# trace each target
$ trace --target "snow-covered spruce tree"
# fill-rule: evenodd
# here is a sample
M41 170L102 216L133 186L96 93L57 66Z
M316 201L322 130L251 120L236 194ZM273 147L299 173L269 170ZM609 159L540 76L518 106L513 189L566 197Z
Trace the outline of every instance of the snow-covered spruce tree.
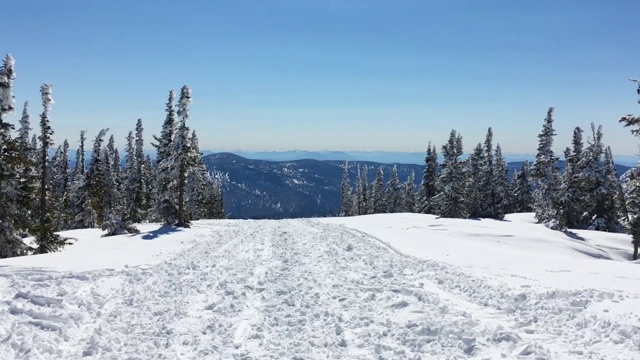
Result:
M404 184L403 207L403 212L410 213L414 212L416 207L415 198L416 200L415 179L415 172L412 170L409 175L406 182Z
M38 176L36 166L36 149L37 145L33 146L30 141L30 133L31 129L30 124L29 103L25 101L19 127L17 140L20 154L19 171L20 171L19 188L17 195L17 202L19 206L19 217L15 224L16 228L26 235L35 222L34 213L37 201Z
M394 165L391 176L387 184L386 192L386 196L387 213L397 213L403 211L403 195L401 183L400 184L397 167L398 166Z
M539 143L537 151L536 159L532 167L531 176L537 186L533 195L535 216L538 222L545 224L550 227L556 228L560 226L557 211L558 198L561 182L560 172L557 166L559 159L554 153L552 149L555 132L553 128L553 115L554 107L549 107L541 133L538 135Z
M346 217L354 215L353 214L352 208L353 204L353 200L352 188L350 184L349 173L349 168L348 161L344 161L343 174L341 186L341 207L340 216Z
M195 153L198 154L196 164L189 172L187 178L186 203L188 217L190 220L205 219L217 219L224 218L224 214L220 218L220 209L218 208L222 201L221 197L222 187L218 187L214 180L209 173L203 160L199 145L199 140L195 129L190 137L190 145Z
M632 238L633 251L632 260L638 260L638 254L640 243L640 166L635 166L635 167L626 172L621 178L623 191L625 195L625 207L628 213L628 220L625 225L628 234L630 234Z
M531 212L533 208L532 186L529 173L530 171L530 165L528 161L524 161L522 164L520 169L514 175L511 197L512 201L512 211L518 213Z
M480 211L480 217L487 218L501 218L499 201L495 182L495 171L493 141L493 132L490 126L487 131L486 137L484 142L481 172L481 178L479 188L479 192L482 205Z
M133 131L130 131L126 139L127 142L125 148L124 181L125 210L124 219L127 221L140 222L142 218L142 211L138 199L138 192L137 194L139 180L138 179L139 175L137 172L138 167L136 163L137 159L135 152L134 138Z
M361 183L360 181L361 175L360 165L358 163L356 166L356 173L355 190L353 196L353 201L352 208L353 214L354 216L361 215L361 209L360 205L361 205L360 201L362 192Z
M583 145L582 134L583 130L579 127L576 127L573 132L572 149L567 148L564 153L566 164L565 172L563 176L559 199L559 206L558 210L562 226L568 228L586 228L585 215L585 210L584 202L586 195L585 183L581 179L584 175L584 168L585 163L582 159L583 155Z
M96 137L94 141L91 159L86 173L82 190L85 192L86 199L91 209L85 209L86 213L82 217L87 220L91 220L94 215L97 222L95 224L100 225L104 221L107 214L108 188L107 172L108 168L104 161L103 150L104 137L109 129L102 129ZM85 225L89 225L87 222Z
M71 213L72 221L72 228L93 228L97 226L97 217L95 211L91 205L91 199L89 198L88 187L86 180L86 165L85 156L86 130L80 131L80 138L78 148L76 152L76 159L75 167L72 174L72 182L71 186L72 196L72 209Z
M175 98L175 91L171 89L166 107L166 117L162 129L160 137L154 136L156 143L152 144L156 149L157 153L156 160L154 191L153 219L163 221L165 225L171 225L175 223L177 219L177 204L174 195L174 190L177 185L176 179L172 175L175 165L173 162L176 148L174 143L174 139L176 130L176 113L174 108Z
M51 202L56 205L53 210L53 218L54 230L59 231L69 229L71 226L70 210L71 202L71 186L69 177L70 173L69 144L66 139L62 146L58 147L50 163L50 168L49 172L50 176L49 181L51 192Z
M185 204L186 186L187 175L197 164L199 159L199 155L191 145L189 137L190 132L187 123L189 116L189 106L191 103L191 89L186 85L182 87L179 100L177 106L177 115L179 119L178 129L175 136L175 150L174 157L171 159L174 165L173 170L173 177L177 179L177 217L175 225L178 227L189 227L190 223L188 220Z
M416 206L417 208L417 212L425 214L435 214L435 210L432 203L432 199L437 193L436 185L438 177L438 157L436 147L431 145L429 141L425 159L425 169L420 187L419 194Z
M597 212L594 218L591 222L588 229L611 232L623 232L624 230L621 220L627 217L624 208L621 183L618 178L617 171L613 159L610 147L606 147L604 151L604 170L602 183L598 190L599 199L598 203Z
M139 180L137 192L137 196L139 197L138 203L143 219L147 218L146 214L149 210L150 205L147 201L147 197L145 196L148 192L149 184L147 183L147 179L144 175L146 170L144 168L145 164L144 143L144 137L143 135L144 131L142 119L140 118L136 121L135 136L135 154L136 158L137 174L139 174Z
M360 172L360 176L358 180L359 184L358 191L359 211L359 215L365 215L369 213L369 209L370 205L369 197L370 191L369 193L368 174L368 168L366 164L363 164L362 168Z
M7 116L14 111L15 103L13 93L13 82L15 78L14 65L14 60L11 55L7 55L0 69L0 205L0 251L0 258L26 255L29 249L20 238L17 227L23 210L20 206L18 199L20 180L19 176L21 163L25 160L21 156L19 143L11 138L12 125L7 122Z
M442 146L443 158L442 171L438 178L437 186L438 190L438 194L433 199L436 215L447 218L467 218L468 214L465 201L466 179L464 172L463 162L460 158L463 154L462 136L458 134L455 130L452 129L448 143Z
M501 150L500 144L497 144L495 150L494 161L494 169L493 174L494 178L493 183L495 194L495 214L494 218L499 219L503 219L505 214L511 207L510 190L510 184L508 176L508 170L506 161Z
M384 178L382 166L377 169L376 179L371 187L372 191L372 197L371 195L372 203L372 213L378 214L387 212L387 204L385 200Z
M39 136L40 144L40 175L39 198L37 211L38 215L38 224L34 227L35 243L36 244L35 253L42 254L56 251L68 244L68 239L64 238L55 232L53 221L53 205L50 198L51 197L50 186L48 182L49 176L49 151L54 143L52 138L53 132L50 123L49 112L53 103L51 84L43 84L40 89L42 98L42 103L44 108L43 112L40 116L40 123L41 135Z
M475 218L482 216L483 205L480 190L480 185L482 184L483 168L483 157L484 155L482 143L478 143L476 147L469 157L466 162L467 185L466 194L467 207L470 217Z

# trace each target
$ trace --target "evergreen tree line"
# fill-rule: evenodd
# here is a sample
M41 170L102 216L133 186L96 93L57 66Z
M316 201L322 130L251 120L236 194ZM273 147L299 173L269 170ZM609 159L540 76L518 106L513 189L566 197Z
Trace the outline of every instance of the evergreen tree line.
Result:
M358 167L355 191L351 187L347 162L345 162L342 186L342 216L349 216L388 212L411 212L435 215L450 218L485 218L502 219L506 213L535 212L536 220L553 229L587 229L616 232L638 228L636 243L640 243L640 221L629 213L640 213L640 169L633 175L627 175L629 182L621 182L617 174L610 147L604 145L602 129L592 124L590 135L585 143L583 136L584 130L577 126L573 133L572 146L563 151L566 165L565 172L560 172L559 159L552 150L555 133L553 126L553 108L549 108L540 134L536 158L533 164L525 161L510 181L506 162L499 144L493 145L493 130L489 128L483 143L478 143L467 158L463 159L463 146L462 137L456 130L452 130L448 142L441 147L443 162L438 164L437 148L429 143L426 154L422 183L418 189L414 189L411 176L403 186L398 182L395 168L386 188L382 182L382 168L378 169L378 176L372 184L367 184L367 167Z
M166 116L160 136L154 136L158 157L154 160L144 153L143 122L138 118L135 129L126 138L125 156L122 162L112 134L105 142L109 129L102 129L94 139L90 159L85 159L87 140L86 131L81 131L73 167L69 156L70 148L67 139L50 155L55 145L49 113L54 102L52 96L53 88L52 84L43 84L40 90L43 110L39 117L39 135L32 133L29 103L25 102L17 131L7 118L15 110L15 100L13 95L14 67L15 62L11 55L7 55L0 70L0 205L0 258L56 251L68 244L69 240L55 233L62 230L100 227L112 235L138 231L130 224L151 221L188 228L191 220L202 219L219 219L225 217L222 196L222 180L209 174L201 158L196 132L189 129L188 124L191 89L183 85L177 103L172 89L166 107ZM30 235L34 237L34 246L29 246L22 240Z

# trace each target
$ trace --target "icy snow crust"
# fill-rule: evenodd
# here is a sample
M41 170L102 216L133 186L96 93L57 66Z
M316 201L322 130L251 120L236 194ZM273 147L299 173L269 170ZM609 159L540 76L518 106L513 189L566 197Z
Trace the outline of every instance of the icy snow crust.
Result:
M531 223L530 217L518 215L506 221L450 220L415 214L392 214L339 219L260 221L200 221L188 230L166 231L148 224L141 235L100 238L100 233L92 230L75 231L78 242L61 253L0 261L0 359L257 359L580 359L640 359L639 265L622 261L630 241L623 235L580 232L564 235ZM568 276L576 280L572 283L562 279Z

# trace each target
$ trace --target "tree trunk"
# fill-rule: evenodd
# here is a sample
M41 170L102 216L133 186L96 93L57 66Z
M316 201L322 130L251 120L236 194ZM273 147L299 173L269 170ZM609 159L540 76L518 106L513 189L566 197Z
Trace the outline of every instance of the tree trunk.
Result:
M632 260L638 260L638 254L639 246L639 242L633 241L634 249Z
M184 166L181 166L179 174L179 183L178 206L178 222L175 226L182 227L187 227L187 223L185 219L184 208L184 202L186 183L186 170Z

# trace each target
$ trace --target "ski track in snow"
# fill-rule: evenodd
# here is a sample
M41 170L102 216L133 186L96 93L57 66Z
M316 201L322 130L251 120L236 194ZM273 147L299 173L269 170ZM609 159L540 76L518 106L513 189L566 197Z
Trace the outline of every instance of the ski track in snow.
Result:
M14 294L0 302L0 359L41 359L265 359L494 359L498 358L553 359L631 359L640 357L640 328L584 310L599 302L616 302L629 295L590 290L537 292L527 288L512 288L497 280L472 274L468 269L406 256L376 238L342 226L325 224L312 220L261 221L198 222L194 226L209 232L206 238L198 239L195 246L160 264L133 267L120 271L59 272L33 268L0 268L0 294Z

